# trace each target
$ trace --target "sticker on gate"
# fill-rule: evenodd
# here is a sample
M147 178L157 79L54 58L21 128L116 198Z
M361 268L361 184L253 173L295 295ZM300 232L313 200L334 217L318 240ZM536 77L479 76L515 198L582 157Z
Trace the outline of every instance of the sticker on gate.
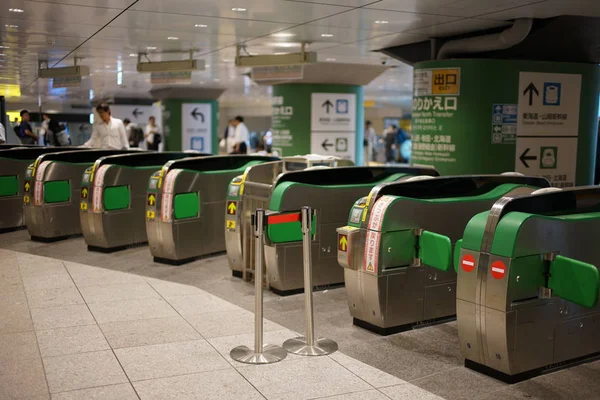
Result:
M390 204L394 201L395 197L389 196L383 196L379 199L378 199L372 209L371 214L369 219L368 228L370 230L380 231L382 226L384 216L386 211Z
M92 208L93 212L98 213L102 211L102 193L103 189L102 186L95 186L92 192Z
M163 192L164 193L173 193L174 189L175 182L177 177L183 170L179 169L175 169L170 171L169 171L164 181Z
M167 222L171 222L172 218L173 198L173 194L171 193L164 193L161 200L161 211L162 221Z
M472 255L468 254L467 254L462 258L461 263L461 265L462 269L466 272L471 272L475 267L475 259Z
M36 173L36 180L43 181L46 169L52 163L49 161L43 161L39 166Z
M493 262L491 266L491 275L496 279L501 279L505 276L506 272L506 268L505 264L501 261L497 260L497 261Z
M42 204L43 194L43 182L41 181L36 181L34 187L34 204L38 206Z
M111 166L112 165L102 165L98 170L95 177L94 182L94 186L102 186L104 182L105 175L107 171Z
M379 249L381 237L381 234L382 233L368 230L366 236L365 249L363 265L363 270L366 272L371 273L376 275L378 270L379 253Z
M226 220L226 229L229 230L235 230L236 226L236 221L230 220Z

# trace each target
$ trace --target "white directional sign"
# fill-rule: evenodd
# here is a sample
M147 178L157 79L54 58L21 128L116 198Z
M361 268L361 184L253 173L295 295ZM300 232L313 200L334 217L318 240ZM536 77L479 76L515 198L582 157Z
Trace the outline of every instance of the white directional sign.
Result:
M518 139L516 147L517 154L516 167L516 171L528 175L542 176L546 178L556 187L575 187L577 146L578 138L564 138L552 137L540 138L536 137L522 138Z
M355 132L356 128L356 94L316 93L312 93L311 100L311 131L317 131L321 132L326 131L351 132Z
M182 103L182 150L195 150L210 153L212 150L212 105L208 103Z
M317 154L337 156L345 159L354 160L355 156L355 133L348 133L312 132L311 137L311 154Z
M124 119L128 119L133 122L141 126L147 124L149 116L154 116L158 121L160 118L160 110L159 110L151 105L111 105L111 115L116 118L123 120Z

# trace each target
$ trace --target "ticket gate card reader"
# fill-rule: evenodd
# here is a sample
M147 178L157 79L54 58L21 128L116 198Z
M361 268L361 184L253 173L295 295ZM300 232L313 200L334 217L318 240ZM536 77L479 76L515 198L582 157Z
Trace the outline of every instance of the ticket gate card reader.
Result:
M30 201L31 183L24 180L27 173L31 174L32 169L26 168L32 163L42 154L58 152L59 151L69 151L79 149L75 147L62 147L22 146L10 145L6 147L0 147L0 232L6 232L24 227L23 216L23 204L24 200ZM29 197L24 199L25 194Z
M151 175L169 161L197 156L201 153L175 152L140 152L142 153L99 158L95 164L95 172L82 187L82 191L80 195L80 222L85 241L89 250L105 252L110 252L122 249L126 247L147 242L145 219L147 197L146 193L147 183ZM84 173L83 180L87 178Z
M202 256L225 251L225 216L221 210L227 207L227 215L235 215L238 211L237 202L226 202L227 189L230 181L250 167L267 162L275 161L279 158L258 156L230 155L199 158L193 158L171 161L149 180L147 192L146 213L146 228L150 249L155 261L179 265ZM158 180L161 173L164 177L164 181L159 187Z
M382 183L400 181L418 175L438 176L437 170L431 168L387 166L385 167L345 167L329 169L305 170L281 175L274 184L269 200L267 212L283 213L289 210L296 210L309 205L316 213L316 234L312 241L314 270L313 275L313 282L316 288L323 288L344 284L344 272L339 267L336 255L338 246L336 228L346 221L348 213L356 198L367 194L373 187ZM287 295L304 291L303 278L301 238L285 235L277 236L268 235L264 248L266 270L270 289L277 294Z
M509 383L517 382L539 374L588 360L600 354L600 308L598 304L600 252L595 250L600 232L600 187L583 187L565 189L554 192L500 199L489 211L474 216L466 227L455 264L458 274L457 297L457 312L460 349L466 366Z
M342 159L338 157L309 154L285 157L280 160L256 165L249 168L241 175L234 178L227 189L228 208L224 210L226 221L225 244L230 267L234 277L240 277L247 281L254 270L254 247L250 243L254 237L250 221L251 215L259 208L263 209L267 208L273 185L280 175L288 172L316 168L333 168L354 165L352 161ZM231 201L236 204L237 210L234 214L229 210Z
M33 164L28 167L31 172L31 176L26 176L24 185L30 184L30 193L23 196L23 205L24 221L33 240L46 241L53 241L63 239L70 236L81 234L81 228L77 215L79 208L79 198L82 173L95 162L98 158L110 155L140 152L136 150L109 150L79 149L81 150L45 154L38 157Z
M434 179L383 184L374 188L367 198L359 199L351 209L347 227L338 228L338 262L343 268L349 307L354 324L383 335L397 333L417 326L453 319L456 313L456 274L451 264L453 244L462 236L464 228L473 215L490 208L496 200L506 195L514 195L531 192L550 185L546 179L522 176L492 175L477 176L441 177Z

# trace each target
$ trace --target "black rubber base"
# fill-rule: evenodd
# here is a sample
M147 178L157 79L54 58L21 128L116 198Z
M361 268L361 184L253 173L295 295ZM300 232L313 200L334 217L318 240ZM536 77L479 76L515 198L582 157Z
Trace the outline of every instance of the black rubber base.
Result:
M287 296L304 293L304 288L293 289L289 290L281 290L271 287L270 290L277 295L284 297ZM316 286L313 287L313 291L320 291L338 288L340 287L344 287L344 283L335 283L335 284Z
M147 245L147 242L141 242L143 243L132 244L130 245L118 246L110 248L106 248L97 246L93 246L89 245L87 247L88 251L90 251L108 254L127 249L132 248L141 247Z
M214 253L187 258L185 259L175 260L159 257L154 257L154 262L159 263L170 265L177 266L189 263L198 260L220 255L225 254L225 252L218 252Z
M600 352L551 365L539 368L513 375L509 375L489 367L467 359L465 359L464 365L468 368L508 384L514 384L542 375L571 367L600 359Z
M420 328L444 323L449 322L456 320L456 315L453 315L429 320L412 323L385 328L380 327L359 319L353 317L353 323L354 325L378 334L382 336L387 336L398 333Z
M239 278L243 278L243 273L242 271L232 270L232 277Z
M25 226L20 226L18 227L4 228L0 229L0 234L12 232L27 229L27 227Z
M68 239L78 237L83 235L80 234L78 235L69 235L54 237L49 237L51 238L36 236L31 236L31 240L34 241L44 243L52 243Z

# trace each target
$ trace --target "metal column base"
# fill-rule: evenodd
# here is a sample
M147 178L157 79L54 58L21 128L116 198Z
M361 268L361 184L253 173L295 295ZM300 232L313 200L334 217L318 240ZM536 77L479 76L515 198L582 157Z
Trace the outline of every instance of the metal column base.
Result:
M239 362L249 364L268 364L278 362L286 358L287 354L287 351L281 347L268 344L264 344L262 353L255 353L255 351L245 346L239 346L231 350L230 354L231 358Z
M337 343L332 340L325 338L316 339L314 344L311 346L307 345L305 337L298 337L286 340L283 344L283 348L289 352L294 354L308 356L318 356L327 355L335 352L339 349Z

